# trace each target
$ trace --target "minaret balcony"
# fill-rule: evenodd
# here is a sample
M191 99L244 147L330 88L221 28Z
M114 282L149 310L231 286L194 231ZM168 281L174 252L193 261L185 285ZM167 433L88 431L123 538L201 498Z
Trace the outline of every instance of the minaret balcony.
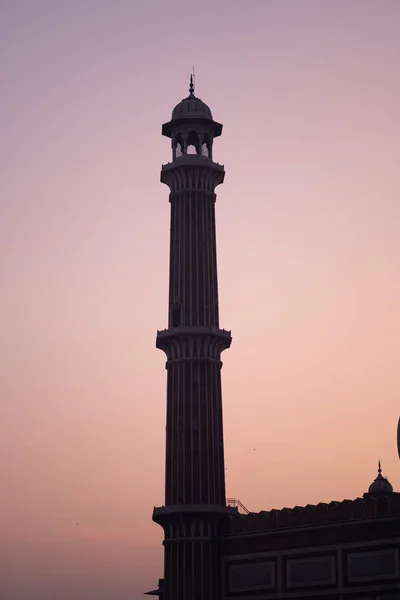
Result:
M228 506L224 504L182 504L158 507L154 507L153 514L153 521L166 528L171 527L177 531L168 538L179 538L194 541L198 538L198 541L204 541L205 536L209 537L211 532L207 532L207 528L214 523L209 519L215 517L214 525L216 529L212 538L217 534L218 525L221 518L234 517L239 514L237 507ZM198 531L193 531L196 521L200 526ZM173 525L178 525L178 527L173 527Z
M222 330L212 326L182 326L158 331L155 346L165 352L169 363L177 361L204 360L215 362L220 362L220 355L222 351L230 347L232 339L231 332L223 329Z
M201 154L184 154L174 159L171 163L163 165L161 171L160 181L170 187L171 192L181 192L190 190L201 190L213 193L217 186L223 183L225 174L224 166L216 163L210 158Z

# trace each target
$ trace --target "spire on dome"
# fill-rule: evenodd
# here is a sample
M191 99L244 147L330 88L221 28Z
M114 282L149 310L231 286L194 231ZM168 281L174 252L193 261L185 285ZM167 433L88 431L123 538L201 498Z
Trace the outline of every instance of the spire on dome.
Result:
M171 121L162 125L162 133L167 137L171 138L179 133L184 134L181 130L184 124L189 127L188 131L195 130L199 127L202 129L202 136L206 133L205 127L212 142L217 137L221 135L222 129L222 125L214 120L209 106L199 98L195 96L195 75L193 68L189 81L189 95L180 101L174 108L172 112ZM211 152L208 158L212 158Z
M370 486L368 492L370 494L393 493L393 488L388 479L382 476L381 462L379 459L378 464L378 475L374 481Z

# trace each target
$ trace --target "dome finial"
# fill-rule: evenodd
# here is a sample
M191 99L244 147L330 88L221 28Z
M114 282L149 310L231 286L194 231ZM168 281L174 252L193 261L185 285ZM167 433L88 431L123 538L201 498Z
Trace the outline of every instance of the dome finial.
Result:
M382 476L381 460L378 460L378 475L374 481L370 486L368 491L370 494L391 493L393 492L393 488L388 479Z
M193 78L193 74L191 74L190 77L190 84L189 88L190 96L193 96L194 94L194 87Z

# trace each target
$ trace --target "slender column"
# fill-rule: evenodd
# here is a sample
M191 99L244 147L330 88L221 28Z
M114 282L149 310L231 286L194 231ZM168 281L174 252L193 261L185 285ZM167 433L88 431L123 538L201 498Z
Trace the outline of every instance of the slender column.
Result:
M219 327L216 247L215 236L215 194L210 192L194 190L192 191L180 191L170 194L171 210L170 272L169 301L169 327L173 327L173 313L171 309L175 302L179 302L182 310L179 320L181 325L210 325Z
M222 412L221 373L221 352L232 344L230 332L219 329L219 322L215 213L215 187L224 180L224 168L201 154L177 156L174 151L173 162L162 167L161 181L169 186L171 207L168 329L157 332L157 347L165 351L167 374L167 407L165 505L154 509L153 519L163 527L165 552L163 600L220 600L218 537L221 520L237 510L226 507ZM163 133L176 140L191 134L197 118L186 117L186 130L179 131L180 122L174 121L163 126ZM212 121L211 114L207 113L200 126L219 135L223 126Z
M166 505L201 504L225 505L225 486L222 415L221 374L221 352L230 345L230 333L219 330L218 294L215 221L215 186L223 180L224 172L222 167L203 157L191 156L186 158L187 165L168 165L162 172L162 180L170 186L171 219L170 242L169 329L158 333L157 346L165 351L167 358L167 422L166 465ZM198 158L202 167L197 166Z
M166 351L168 358L167 365L167 433L166 456L166 490L165 505L198 504L225 505L224 451L223 446L221 378L221 350L230 344L230 333L203 327L197 328L182 328L172 336L169 330L159 333L158 346Z

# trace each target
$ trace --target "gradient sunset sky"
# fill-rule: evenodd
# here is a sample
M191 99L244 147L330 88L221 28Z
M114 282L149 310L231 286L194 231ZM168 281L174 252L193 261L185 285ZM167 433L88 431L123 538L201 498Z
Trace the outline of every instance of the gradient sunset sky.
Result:
M162 577L162 530L151 521L153 506L163 504L166 382L165 356L155 348L155 331L167 325L169 218L168 188L159 183L160 166L171 159L170 141L161 136L161 124L169 120L174 105L187 95L190 70L195 65L197 95L210 105L215 119L224 124L223 136L214 143L214 159L226 166L226 182L217 189L217 223L221 326L232 330L233 346L224 353L223 386L227 492L255 511L362 496L376 475L378 457L394 488L400 491L400 467L396 449L400 386L400 107L400 0L0 0L1 139L0 143L1 377L0 430L0 600L138 600Z

